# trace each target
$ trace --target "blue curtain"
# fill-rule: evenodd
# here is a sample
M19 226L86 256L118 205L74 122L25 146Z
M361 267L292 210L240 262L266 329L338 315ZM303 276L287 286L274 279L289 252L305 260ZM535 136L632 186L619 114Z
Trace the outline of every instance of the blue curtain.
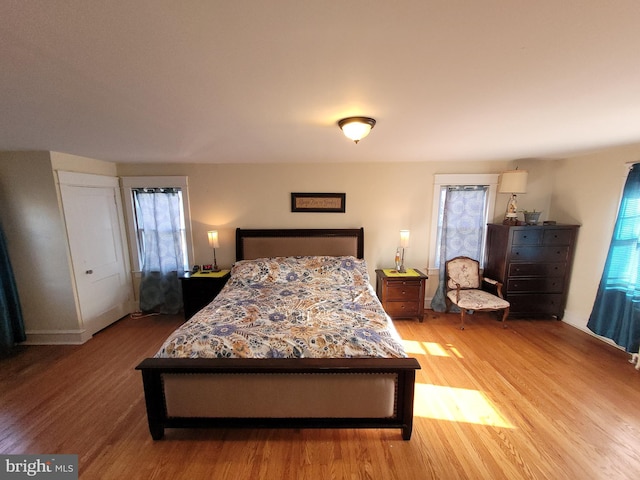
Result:
M177 314L182 307L182 296L178 272L184 272L184 257L182 245L181 201L179 189L168 188L166 189L142 189L134 190L138 228L143 261L140 291L140 307L143 312L156 312L168 314Z
M595 333L610 339L630 352L637 352L639 348L640 334L640 191L640 164L634 164L630 170L625 184L612 239L604 269L587 327Z
M431 303L431 307L434 311L442 312L446 311L445 292L445 262L450 259L462 255L479 260L482 249L482 241L484 229L485 207L487 186L462 186L460 187L446 187L441 207L442 215L439 254L439 283ZM454 306L451 311L458 311L457 307Z
M9 258L4 235L2 228L0 226L0 356L4 356L10 353L15 344L26 340L23 319L16 286L12 269Z

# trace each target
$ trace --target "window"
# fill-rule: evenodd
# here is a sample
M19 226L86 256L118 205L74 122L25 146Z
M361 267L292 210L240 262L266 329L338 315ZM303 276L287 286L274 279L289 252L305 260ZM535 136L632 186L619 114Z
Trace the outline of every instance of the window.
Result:
M465 255L479 260L482 266L486 233L486 224L493 219L498 180L499 174L451 174L447 175L435 175L430 256L430 269L438 271L440 267L441 237L444 219L445 199L448 193L456 198L456 208L459 208L460 215L456 215L452 218L456 220L461 219L464 210L464 222L448 222L450 237L454 237L454 242L450 242L446 257L450 258L460 255Z
M122 177L123 194L129 225L129 236L133 269L138 272L142 270L145 248L149 248L144 239L151 233L162 239L163 248L172 248L181 252L182 270L189 270L190 261L193 257L193 253L188 201L187 177ZM159 207L159 211L176 214L179 225L179 234L175 235L164 226L161 218L155 218L153 210L147 207L154 204ZM148 231L153 228L153 232Z
M595 333L612 340L630 353L638 352L640 339L640 273L640 164L633 164L627 176L607 257L591 314L586 326Z

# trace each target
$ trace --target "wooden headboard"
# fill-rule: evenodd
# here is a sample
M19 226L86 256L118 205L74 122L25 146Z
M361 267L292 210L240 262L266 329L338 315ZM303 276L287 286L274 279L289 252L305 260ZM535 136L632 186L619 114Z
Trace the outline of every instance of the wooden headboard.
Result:
M243 260L282 256L296 256L319 255L340 256L349 255L364 259L364 229L243 229L237 228L236 233L236 261Z

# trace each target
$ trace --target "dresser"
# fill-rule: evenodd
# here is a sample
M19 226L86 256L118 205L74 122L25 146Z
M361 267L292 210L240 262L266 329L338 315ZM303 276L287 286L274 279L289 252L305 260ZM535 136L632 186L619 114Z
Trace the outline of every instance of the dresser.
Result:
M196 313L211 302L223 288L230 276L230 270L222 270L219 272L213 272L207 273L203 272L193 273L186 272L179 276L182 288L184 314L185 320L189 319Z
M384 309L392 319L409 318L418 318L422 323L424 312L425 290L427 275L415 269L407 269L407 274L402 274L392 270L377 269L376 272L376 293L381 302Z
M510 316L523 318L554 317L560 320L564 314L577 234L579 225L556 225L514 226L495 224L488 224L487 239L485 253L484 276L500 281L503 285L503 293L506 300L510 302Z

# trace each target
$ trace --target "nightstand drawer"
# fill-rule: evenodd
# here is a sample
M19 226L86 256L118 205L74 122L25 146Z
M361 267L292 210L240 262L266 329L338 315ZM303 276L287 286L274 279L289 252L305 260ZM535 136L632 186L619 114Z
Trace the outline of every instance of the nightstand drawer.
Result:
M388 284L386 301L416 301L420 296L421 290L421 286L420 282L389 282Z
M394 318L413 317L423 313L419 311L419 304L415 301L402 302L400 301L388 301L384 305L385 310L390 317Z

